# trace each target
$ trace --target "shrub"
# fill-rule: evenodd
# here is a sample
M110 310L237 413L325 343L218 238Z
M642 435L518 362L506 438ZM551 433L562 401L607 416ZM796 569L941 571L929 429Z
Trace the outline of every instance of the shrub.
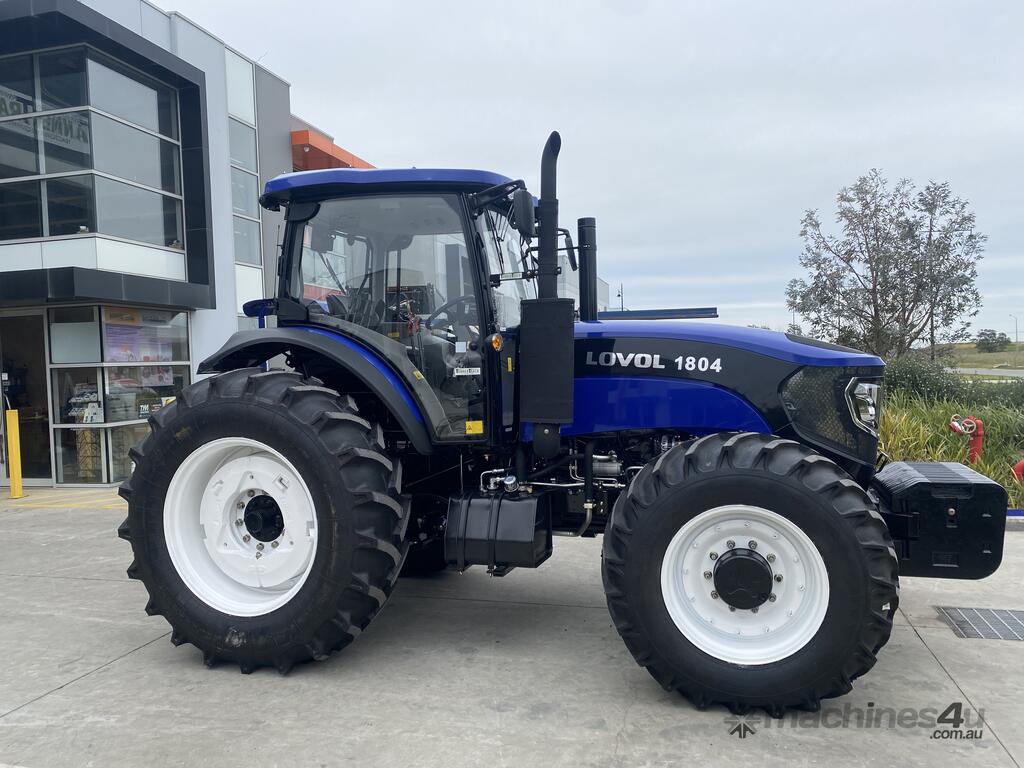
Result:
M1024 410L1024 378L1007 381L994 381L982 379L969 379L946 368L942 363L915 356L906 356L887 363L885 375L885 390L892 395L903 395L922 398L927 401L948 401L957 403L962 408L1000 405Z
M984 405L941 398L930 399L903 391L889 394L882 410L881 447L893 460L967 462L968 440L950 431L948 425L952 415L973 416L983 419L985 434L983 458L974 468L1008 488L1011 508L1024 508L1024 487L1012 476L1011 467L1024 456L1024 409L999 403Z

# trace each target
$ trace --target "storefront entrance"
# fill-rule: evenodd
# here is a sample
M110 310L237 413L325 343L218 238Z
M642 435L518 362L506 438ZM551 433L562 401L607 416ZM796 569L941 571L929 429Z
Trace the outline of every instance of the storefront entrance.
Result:
M0 388L3 410L17 410L19 420L22 474L25 485L52 485L51 454L51 435L48 400L47 365L47 342L45 330L45 316L41 310L26 311L0 311ZM0 422L0 485L9 486L7 439L4 430L4 424Z

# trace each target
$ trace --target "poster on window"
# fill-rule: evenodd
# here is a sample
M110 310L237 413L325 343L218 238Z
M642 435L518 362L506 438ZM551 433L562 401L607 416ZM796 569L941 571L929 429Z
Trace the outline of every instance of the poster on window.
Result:
M138 309L106 307L104 311L104 327L106 360L110 362L167 362L173 360L173 341L163 335L168 326L165 316L148 313Z

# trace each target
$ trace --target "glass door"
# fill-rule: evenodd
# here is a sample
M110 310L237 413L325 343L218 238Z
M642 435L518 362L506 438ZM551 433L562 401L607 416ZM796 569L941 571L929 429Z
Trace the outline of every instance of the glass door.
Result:
M45 316L41 310L0 312L0 403L4 411L10 409L18 411L20 436L22 474L25 485L50 485L52 481L49 409L46 352ZM3 430L6 424L0 424L0 485L9 486L7 440Z

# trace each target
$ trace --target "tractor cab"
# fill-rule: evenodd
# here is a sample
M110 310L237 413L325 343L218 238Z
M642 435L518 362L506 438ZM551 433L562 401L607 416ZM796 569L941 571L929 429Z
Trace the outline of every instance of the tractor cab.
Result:
M535 227L534 201L522 182L484 171L424 169L392 170L337 169L293 174L270 181L260 203L271 208L286 207L286 227L281 261L279 287L273 310L281 327L313 328L351 340L387 360L411 387L413 400L427 417L432 442L485 442L509 436L516 430L512 418L514 352L524 303L537 299L537 262L529 246ZM267 302L259 302L256 311L265 311Z

